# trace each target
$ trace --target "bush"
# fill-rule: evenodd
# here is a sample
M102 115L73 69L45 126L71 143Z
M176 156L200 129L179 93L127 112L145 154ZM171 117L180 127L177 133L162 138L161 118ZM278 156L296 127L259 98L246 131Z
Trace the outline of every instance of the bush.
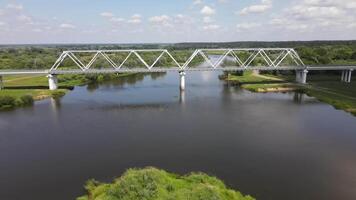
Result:
M56 90L58 91L54 91L52 92L52 96L54 99L58 99L62 97L66 94L64 91Z
M0 96L0 107L1 109L6 108L11 108L15 106L15 98L14 98L10 96Z
M33 105L34 101L33 97L30 95L23 95L25 96L21 96L20 99L22 101L22 105L24 106L28 106Z
M108 199L137 200L141 199L150 200L158 200L162 199L173 200L187 200L185 199L195 200L253 200L252 196L243 196L240 192L229 189L219 179L200 173L193 173L188 176L181 176L165 172L165 171L152 168L141 169L143 170L132 169L128 170L123 176L117 179L111 184L100 183L94 180L88 181L85 187L88 193L87 195L77 198L77 200L95 200Z

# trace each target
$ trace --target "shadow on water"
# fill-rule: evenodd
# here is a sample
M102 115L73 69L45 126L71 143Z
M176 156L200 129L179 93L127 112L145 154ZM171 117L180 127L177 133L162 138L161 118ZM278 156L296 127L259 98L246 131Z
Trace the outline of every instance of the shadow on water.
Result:
M132 86L138 83L138 82L142 82L146 77L150 77L152 81L153 80L156 80L165 76L167 74L165 73L137 73L131 75L119 77L120 78L114 78L109 80L105 80L101 82L94 82L87 85L87 89L89 92L93 92L100 88L100 87L107 88L113 87L116 89Z

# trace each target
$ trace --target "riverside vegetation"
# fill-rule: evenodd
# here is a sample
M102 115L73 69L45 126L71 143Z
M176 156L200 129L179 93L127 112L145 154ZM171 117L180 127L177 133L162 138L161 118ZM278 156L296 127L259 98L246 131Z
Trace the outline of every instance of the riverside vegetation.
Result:
M222 79L230 83L239 85L239 86L252 92L282 92L295 91L305 93L310 96L312 96L323 102L333 105L337 109L341 109L351 113L356 116L356 82L346 83L340 82L340 74L334 73L333 72L321 74L317 73L308 75L308 84L304 85L294 83L295 75L287 72L283 74L282 72L273 74L267 72L263 74L256 74L250 71L248 71L242 74L236 73L227 73L220 77Z
M93 180L88 181L85 187L87 194L76 199L79 200L157 200L219 200L254 200L254 198L250 196L243 196L240 192L229 189L225 186L223 182L216 178L202 173L192 173L189 175L181 176L153 168L146 168L144 169L130 169L119 178L118 178L112 183L103 183Z

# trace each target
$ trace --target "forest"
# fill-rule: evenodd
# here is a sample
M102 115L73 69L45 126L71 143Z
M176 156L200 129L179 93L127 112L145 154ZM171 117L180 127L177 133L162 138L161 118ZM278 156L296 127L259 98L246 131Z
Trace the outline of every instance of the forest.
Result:
M166 44L93 44L39 45L0 45L0 69L49 69L64 50L68 50L121 49L154 49L163 48L173 52L179 63L182 63L189 58L194 49L201 48L274 48L278 47L283 48L295 48L306 65L349 65L356 64L356 41L291 41L289 42L240 42L218 43L188 43ZM162 65L173 64L173 62L167 55L156 65ZM151 64L158 55L151 53L146 53L143 57L148 60ZM129 66L141 65L137 59L130 58L127 62ZM122 54L115 57L110 57L116 62L120 62L128 55ZM92 58L88 55L81 55L81 59L86 63ZM105 61L100 59L94 64L98 67L102 66ZM73 65L68 61L63 65L68 66ZM197 64L200 61L196 60Z

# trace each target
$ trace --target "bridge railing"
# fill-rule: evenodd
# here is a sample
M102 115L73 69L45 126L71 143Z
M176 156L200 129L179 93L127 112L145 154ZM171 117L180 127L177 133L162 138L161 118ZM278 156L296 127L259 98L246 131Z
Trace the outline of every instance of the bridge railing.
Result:
M305 64L295 50L291 48L235 48L233 49L195 49L188 58L182 62L178 62L178 61L169 50L165 49L119 50L72 50L64 51L53 65L49 71L60 71L60 67L66 59L69 59L75 63L76 67L83 72L93 70L93 64L97 61L99 57L103 58L112 68L112 70L117 71L123 70L128 60L134 57L136 59L145 67L147 71L153 70L158 62L166 55L172 60L174 64L173 68L182 71L187 70L192 67L192 61L198 57L202 57L206 66L212 70L225 67L223 64L228 58L236 64L233 66L229 66L229 68L240 68L244 69L253 68L253 63L258 60L265 62L265 67L270 67L276 69L284 66L280 65L288 58L291 59L293 67L305 68ZM155 57L153 62L149 64L145 57L142 56L141 53L156 53L158 57ZM115 62L109 55L123 53L127 54L121 62ZM78 54L90 54L90 59L87 63L80 59ZM217 59L211 59L211 54L214 54ZM246 56L243 56L248 58L243 58L242 54Z

